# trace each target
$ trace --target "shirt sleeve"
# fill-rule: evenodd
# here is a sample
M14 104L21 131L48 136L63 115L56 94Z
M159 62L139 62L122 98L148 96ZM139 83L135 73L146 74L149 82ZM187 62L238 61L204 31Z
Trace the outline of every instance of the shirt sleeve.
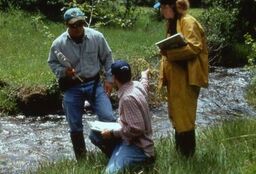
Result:
M182 26L183 24L182 28L184 28L182 31L182 33L187 41L187 45L183 47L169 50L167 50L167 59L171 61L184 60L191 59L193 58L202 51L203 47L202 39L201 36L200 29L196 21L187 19L183 21Z
M139 108L140 108L138 104L135 99L130 96L125 98L122 103L123 103L121 117L122 117L121 122L122 127L121 130L117 131L114 132L114 135L117 136L121 137L129 142L135 138L142 135L145 131L145 125L144 121L143 116Z
M112 82L111 65L113 63L112 52L106 40L102 34L101 33L99 48L99 57L101 61L103 68L104 66L105 76L107 81Z
M49 53L48 59L47 63L48 61L48 64L52 71L59 80L60 78L65 76L65 70L66 68L62 65L61 64L58 60L56 54L53 52L56 50L55 46L52 45Z
M142 76L140 80L140 82L143 86L147 94L148 94L149 88L148 77L146 76Z

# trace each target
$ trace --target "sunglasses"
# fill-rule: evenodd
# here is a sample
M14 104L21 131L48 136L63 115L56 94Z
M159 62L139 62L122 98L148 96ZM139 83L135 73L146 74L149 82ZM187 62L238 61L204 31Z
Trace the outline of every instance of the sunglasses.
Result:
M68 24L68 27L74 29L83 27L85 24L85 22L81 21L82 22L77 22L73 24Z

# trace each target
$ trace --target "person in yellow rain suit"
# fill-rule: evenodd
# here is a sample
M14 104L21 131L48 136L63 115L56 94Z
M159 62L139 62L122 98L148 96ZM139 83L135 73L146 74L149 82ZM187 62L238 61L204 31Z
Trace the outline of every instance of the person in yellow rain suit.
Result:
M189 2L186 0L161 0L153 7L160 8L161 13L167 22L167 36L169 36L177 33L181 33L187 41L187 45L182 47L168 50L161 50L162 59L160 69L160 80L159 87L167 86L168 98L168 110L170 119L175 130L175 137L176 149L182 156L189 157L194 154L196 145L195 138L195 125L197 104L200 88L208 86L208 52L205 33L199 22L192 16L186 13L189 7Z

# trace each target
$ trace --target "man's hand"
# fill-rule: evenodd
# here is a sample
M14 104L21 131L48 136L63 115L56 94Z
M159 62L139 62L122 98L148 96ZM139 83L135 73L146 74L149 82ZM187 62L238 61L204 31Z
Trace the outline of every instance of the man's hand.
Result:
M66 76L71 77L73 77L75 74L75 70L72 68L67 68L66 71Z
M144 78L148 78L150 71L149 67L147 70L141 72L141 77Z
M101 133L101 134L104 139L109 139L113 137L112 134L110 130L103 130Z
M110 96L110 95L112 91L112 83L111 82L105 81L104 84L104 89L108 96Z

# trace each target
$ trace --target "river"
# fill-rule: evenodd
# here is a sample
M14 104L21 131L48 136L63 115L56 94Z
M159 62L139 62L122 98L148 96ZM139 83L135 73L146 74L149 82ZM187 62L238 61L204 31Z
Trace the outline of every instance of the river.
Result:
M29 170L34 171L37 166L47 161L55 161L63 158L74 159L72 147L68 133L68 127L65 120L65 116L61 115L48 115L44 117L38 117L28 118L22 115L16 116L4 116L0 117L0 173L9 174L9 173L18 174L28 172ZM251 79L251 74L247 71L241 68L225 69L227 68L214 68L212 72L210 73L209 88L201 90L199 100L197 112L197 127L202 127L212 125L227 119L234 119L243 115L256 116L256 112L247 104L244 96L244 92ZM152 123L154 132L154 140L161 136L166 136L173 131L167 116L167 107L165 103L164 105L156 109L152 109L153 119ZM85 114L83 118L85 126L84 130L87 146L89 150L95 150L94 146L89 142L87 137L88 127L85 120L95 120L95 115Z

